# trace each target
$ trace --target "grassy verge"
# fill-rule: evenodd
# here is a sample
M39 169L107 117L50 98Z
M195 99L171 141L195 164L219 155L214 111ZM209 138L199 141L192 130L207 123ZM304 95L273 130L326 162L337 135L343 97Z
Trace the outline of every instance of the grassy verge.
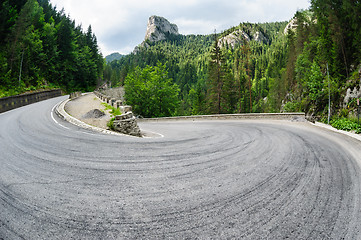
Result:
M105 106L105 110L111 110L110 113L111 115L115 116L120 115L122 114L120 110L121 109L115 108L112 106L106 103L102 103L103 106Z
M355 133L360 134L361 132L361 125L357 123L357 121L346 118L342 117L344 118L335 118L330 121L330 125L337 129L341 130L350 131L355 131Z
M113 122L114 124L115 116L120 115L122 114L120 110L121 109L115 108L112 106L106 103L102 103L103 106L105 106L105 110L110 110L110 115L111 113L112 117L108 123L107 124L107 125L109 129L114 131L115 130L114 127Z

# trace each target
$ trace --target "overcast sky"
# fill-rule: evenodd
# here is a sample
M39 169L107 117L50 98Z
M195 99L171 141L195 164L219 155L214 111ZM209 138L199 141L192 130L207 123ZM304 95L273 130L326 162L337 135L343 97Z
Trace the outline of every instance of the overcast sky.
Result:
M246 22L257 23L262 22L287 21L291 19L297 10L310 8L309 0L49 0L60 11L63 7L65 12L71 19L75 20L77 25L82 25L85 31L90 24L95 34L104 57L114 52L118 52L122 54L127 54L133 51L134 47L140 44L144 39L148 18L153 15L161 16L176 24L181 34L212 34L216 28L216 32L221 32L242 22Z

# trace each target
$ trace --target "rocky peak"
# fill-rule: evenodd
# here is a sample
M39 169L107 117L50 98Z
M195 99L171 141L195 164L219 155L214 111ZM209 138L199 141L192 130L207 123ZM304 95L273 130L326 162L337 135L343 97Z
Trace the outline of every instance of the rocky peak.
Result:
M162 17L156 16L151 16L148 21L146 34L145 37L145 41L148 40L152 42L154 42L168 39L170 35L179 35L177 25L173 24L172 24L166 19Z

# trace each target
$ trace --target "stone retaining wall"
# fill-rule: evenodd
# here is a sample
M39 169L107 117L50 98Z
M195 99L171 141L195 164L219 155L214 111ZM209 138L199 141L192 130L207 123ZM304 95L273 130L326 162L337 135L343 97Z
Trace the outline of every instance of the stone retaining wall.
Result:
M7 111L27 105L52 98L61 96L63 92L59 89L55 89L57 90L51 90L31 93L14 96L2 98L0 98L0 113Z
M82 96L82 92L72 92L71 94L70 92L69 98L71 99L75 99L81 96Z
M140 137L142 136L141 133L139 126L138 126L136 118L134 117L132 112L128 112L128 113L117 116L116 116L114 121L113 122L113 126L115 131L134 136Z

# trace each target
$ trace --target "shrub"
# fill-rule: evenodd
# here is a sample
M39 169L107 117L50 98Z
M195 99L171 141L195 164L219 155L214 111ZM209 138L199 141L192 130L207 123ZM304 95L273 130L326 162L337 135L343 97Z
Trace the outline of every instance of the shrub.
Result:
M115 118L111 118L109 122L107 123L107 127L108 126L110 130L114 130L114 125L113 125Z
M101 104L105 106L105 110L111 110L110 113L111 114L114 116L120 115L122 114L120 110L121 109L115 108L112 106L106 103L103 103Z
M348 114L349 116L349 111L346 109L341 109L340 113L340 117L343 118L347 118Z
M284 111L287 112L297 112L301 111L301 103L296 101L291 101L293 102L287 102L284 107Z
M357 123L352 121L352 120L345 118L340 118L338 119L332 119L330 123L331 125L337 129L342 130L348 131L355 130L356 133L360 133L361 131L361 125L360 125Z

